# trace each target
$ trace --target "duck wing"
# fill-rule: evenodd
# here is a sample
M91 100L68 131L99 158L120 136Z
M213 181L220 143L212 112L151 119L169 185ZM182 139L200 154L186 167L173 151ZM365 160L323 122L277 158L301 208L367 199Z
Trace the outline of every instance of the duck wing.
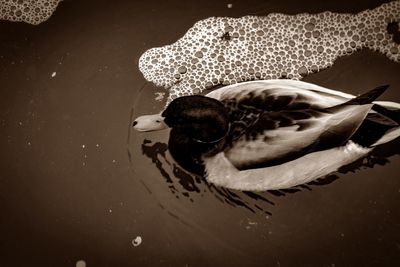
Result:
M265 167L280 164L303 156L311 152L323 150L334 147L341 146L348 141L360 126L370 111L372 106L371 102L384 91L388 87L379 87L349 101L329 108L322 109L318 107L296 110L266 111L259 113L246 130L241 130L241 136L234 135L225 152L226 157L231 161L234 166L240 170L244 169ZM233 133L237 132L235 122L231 127ZM255 111L251 114L258 114ZM255 108L249 108L250 111Z
M318 86L302 82L298 82L303 86L293 85L291 80L289 84L281 82L285 80L277 80L273 81L253 81L225 87L212 92L206 96L217 99L224 104L230 115L231 131L230 133L231 141L236 140L240 137L260 119L265 123L269 120L265 117L272 116L270 121L273 125L273 120L281 121L280 125L285 124L289 121L295 120L297 116L305 117L297 113L289 114L283 114L279 119L279 114L275 112L304 110L306 117L313 117L305 113L312 113L312 110L319 110L346 102L349 99L342 95L336 95L332 93L327 88L326 91L319 91L314 87ZM269 129L275 125L265 126ZM308 85L310 89L305 89ZM264 113L269 111L269 115ZM290 118L293 114L294 119ZM303 124L308 123L304 121Z
M271 112L265 112L260 115L258 120L238 138L230 143L228 147L225 151L226 157L239 169L257 168L280 164L297 158L314 151L317 151L341 145L345 143L359 127L371 109L372 104L367 105L354 106L347 106L334 113L323 111L311 110Z
M325 108L337 105L347 101L355 96L348 94L321 87L316 85L304 82L291 80L268 80L266 81L253 81L240 83L224 87L211 92L207 96L226 103L232 108L249 107L266 111L293 110L297 109L314 108Z

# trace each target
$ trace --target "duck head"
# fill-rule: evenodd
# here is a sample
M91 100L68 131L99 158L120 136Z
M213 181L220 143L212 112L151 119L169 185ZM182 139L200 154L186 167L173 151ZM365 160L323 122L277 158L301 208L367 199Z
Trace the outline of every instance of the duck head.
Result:
M133 123L133 129L140 131L151 131L160 130L168 127L171 128L168 144L169 150L173 158L178 162L180 166L189 171L202 176L204 169L202 162L202 156L211 156L222 150L226 142L226 137L229 131L229 115L223 104L217 100L208 97L196 95L197 96L186 96L177 98L171 102L165 110L160 114L140 116Z
M223 104L217 100L203 96L196 95L192 96L185 96L177 98L171 102L165 110L161 114L145 115L137 118L133 123L133 127L135 130L143 132L161 130L169 127L193 140L202 143L212 143L217 142L225 137L229 129L229 116Z
M215 143L223 139L226 135L229 129L229 115L222 103L212 98L198 95L188 96L180 97L171 102L161 115L164 119L164 123L169 127L195 141L201 143Z
M225 147L227 135L229 131L229 114L222 103L212 98L197 95L195 96L187 96L178 98L171 102L161 115L164 119L164 123L171 128L168 144L169 151L178 164L186 170L192 173L202 176L204 172L203 158L214 155L221 151Z

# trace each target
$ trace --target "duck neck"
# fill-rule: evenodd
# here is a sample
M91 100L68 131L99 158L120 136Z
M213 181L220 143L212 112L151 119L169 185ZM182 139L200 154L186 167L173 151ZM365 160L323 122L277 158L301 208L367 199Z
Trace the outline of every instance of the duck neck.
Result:
M219 142L224 139L227 135L229 131L229 122L228 117L223 114L207 114L207 117L203 114L201 118L194 120L187 124L182 126L185 130L188 136L194 141L198 143L204 143L211 144Z
M196 143L205 144L216 144L220 142L226 138L227 137L230 130L230 124L228 124L228 126L223 128L223 130L221 130L222 133L224 129L225 131L225 133L220 137L218 138L217 136L215 140L208 140L206 141L194 138L193 139ZM226 131L225 129L226 127Z

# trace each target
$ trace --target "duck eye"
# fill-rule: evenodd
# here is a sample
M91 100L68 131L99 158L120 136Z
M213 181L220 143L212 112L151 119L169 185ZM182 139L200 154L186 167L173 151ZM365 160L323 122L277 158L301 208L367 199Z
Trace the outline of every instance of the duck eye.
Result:
M160 120L156 120L157 124L158 123L162 122Z

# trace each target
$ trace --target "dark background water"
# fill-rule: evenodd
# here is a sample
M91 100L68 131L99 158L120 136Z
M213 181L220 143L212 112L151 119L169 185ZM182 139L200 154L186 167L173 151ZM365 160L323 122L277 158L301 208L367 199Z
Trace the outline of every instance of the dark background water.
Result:
M378 6L381 1L198 1L71 1L62 2L49 20L38 26L0 21L0 30L0 245L0 266L74 266L78 260L83 260L90 266L400 266L400 213L399 142L393 142L386 149L391 156L373 168L365 168L339 175L333 183L279 196L272 193L261 194L267 200L247 200L254 212L237 204L225 200L227 194L239 194L241 199L247 197L239 192L219 192L201 182L197 184L199 191L191 191L177 183L174 190L152 160L142 153L143 139L152 140L148 145L167 141L167 132L139 134L128 131L131 116L159 112L165 103L154 101L155 93L163 90L145 82L137 66L140 55L147 49L175 42L198 20L212 16L241 16L251 14L317 12L328 10L339 12L355 12ZM385 56L369 51L361 51L349 57L339 59L332 68L307 77L306 81L356 94L381 84L392 84L391 89L381 99L400 101L400 64L388 60ZM144 242L135 248L131 242L140 235Z

